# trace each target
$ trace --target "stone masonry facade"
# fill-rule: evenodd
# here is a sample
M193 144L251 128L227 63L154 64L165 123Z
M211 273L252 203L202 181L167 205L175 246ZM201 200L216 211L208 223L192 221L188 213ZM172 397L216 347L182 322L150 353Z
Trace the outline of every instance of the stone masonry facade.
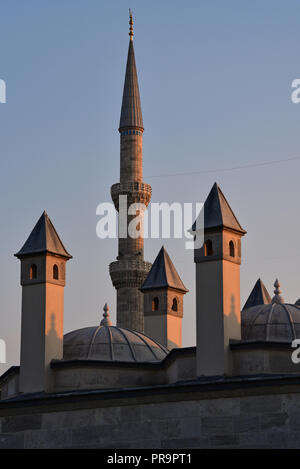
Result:
M114 405L99 401L97 406L86 401L80 405L88 408L76 408L77 404L72 404L70 409L58 411L56 402L46 410L40 410L38 404L31 408L11 411L0 409L0 448L110 448L114 449L135 448L166 449L213 448L298 448L300 444L300 393L295 391L270 394L183 400L172 401L172 397L168 401L152 403L139 402L139 398L130 399Z

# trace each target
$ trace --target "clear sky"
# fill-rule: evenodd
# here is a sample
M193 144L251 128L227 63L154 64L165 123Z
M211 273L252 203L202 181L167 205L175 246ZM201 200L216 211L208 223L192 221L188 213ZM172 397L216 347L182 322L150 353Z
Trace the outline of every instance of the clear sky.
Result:
M0 140L1 156L0 189L1 224L0 237L0 337L7 342L7 365L0 365L0 373L12 364L19 364L21 289L19 285L19 261L12 256L22 245L45 208L68 250L75 257L68 264L65 298L65 331L99 323L106 300L111 306L111 316L115 321L115 293L108 272L108 265L117 255L117 240L99 240L96 236L96 205L110 201L110 185L119 181L119 143L118 126L128 44L128 7L133 8L135 24L135 48L144 120L144 180L153 186L153 201L203 202L214 182L218 182L242 225L248 232L243 241L241 276L241 297L244 302L258 277L262 278L271 294L273 281L278 275L286 302L294 302L300 297L299 200L300 189L299 180L300 160L228 171L219 170L299 156L300 105L291 103L291 82L300 76L299 48L300 38L300 1L256 0L189 0L185 2L174 0L131 0L130 4L122 0L7 0L0 3L0 76L7 84L7 104L0 104ZM147 240L145 244L145 259L153 261L163 242L190 293L186 295L183 333L184 345L195 344L195 298L193 252L184 249L183 241ZM156 176L214 170L182 176Z

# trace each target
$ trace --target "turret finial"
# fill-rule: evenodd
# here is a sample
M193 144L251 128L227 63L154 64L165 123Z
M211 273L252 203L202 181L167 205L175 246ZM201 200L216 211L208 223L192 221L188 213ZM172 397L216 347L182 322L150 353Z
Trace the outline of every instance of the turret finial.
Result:
M107 303L106 302L103 308L104 313L103 315L103 319L101 321L100 326L112 326L112 321L110 319L109 311L109 307Z
M272 303L284 303L284 300L282 296L281 297L280 283L277 277L274 283L275 290L274 291L275 294L273 298L272 299Z
M129 32L130 40L133 40L134 33L133 30L133 23L134 25L133 19L133 15L131 9L129 9L129 22L130 28Z

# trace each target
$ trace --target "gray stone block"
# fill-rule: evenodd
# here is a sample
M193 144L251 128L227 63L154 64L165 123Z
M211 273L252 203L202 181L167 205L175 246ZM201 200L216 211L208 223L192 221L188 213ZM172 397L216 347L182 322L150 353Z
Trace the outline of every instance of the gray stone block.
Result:
M240 447L243 448L260 448L265 447L266 439L265 440L265 435L260 433L261 432L255 432L251 431L253 432L248 432L240 433L239 435Z
M296 411L297 412L292 412L290 415L290 428L293 432L296 431L300 431L300 412Z
M145 423L139 422L130 422L122 421L124 422L117 426L116 431L116 438L121 441L124 440L134 440L145 439L145 435L146 427Z
M0 449L23 449L24 447L24 434L22 433L17 433L13 434L1 434L0 437Z
M239 437L236 435L229 435L225 434L223 435L217 435L210 438L210 441L211 447L224 447L237 448L239 445Z
M287 448L292 449L299 449L300 447L300 431L296 431L298 432L289 432L287 435Z
M177 416L180 418L195 418L202 415L203 413L203 401L197 401L193 400L191 401L185 401L174 403L175 404Z
M33 414L31 415L21 415L15 416L3 417L2 425L2 429L3 433L9 433L22 431L26 430L30 430L41 429L42 414Z
M120 421L138 421L142 419L142 406L136 405L138 406L124 406L120 407Z
M277 413L273 414L269 414L261 416L260 421L261 419L261 423L260 423L262 432L263 431L281 429L288 425L289 421L289 417L287 413Z
M151 449L155 450L160 449L162 448L161 444L161 440L157 439L155 440L143 440L133 441L129 442L129 448L134 449Z
M234 432L238 434L245 432L259 432L260 428L259 416L247 416L242 415L244 416L238 416L234 417Z
M67 428L78 428L80 427L96 425L96 421L95 410L81 410L79 411L73 411L56 413L51 413L43 414L42 419L42 429Z
M25 431L25 442L24 447L27 449L47 449L64 448L71 445L72 441L72 437L71 430L63 429L57 429L53 430L45 430Z
M172 419L167 421L167 428L166 437L173 438L177 438L181 436L182 434L181 420L179 419Z
M214 416L231 416L240 414L240 398L223 398L221 399L213 399L200 401L201 409L201 414L203 417Z
M107 444L114 440L116 436L114 431L114 427L109 425L101 425L97 426L77 428L72 430L72 447L81 447L87 445L95 445L98 447L104 447L105 440L105 436L107 436Z
M147 420L159 419L159 420L171 418L178 418L179 414L180 403L174 402L158 404L151 404L143 406L141 410L141 416L142 420Z
M98 446L98 448L107 449L128 449L132 448L131 446L131 442L126 440L127 441L119 441L115 440L117 441L112 441L109 443L102 443L102 444Z
M121 412L120 407L106 407L102 408L99 408L95 410L94 409L95 415L95 424L98 425L116 425L122 422L121 416Z
M156 439L159 438L165 438L167 437L168 427L168 423L169 422L161 420L163 421L156 420L152 421L148 420L150 421L144 422L145 427L144 434L144 438L150 440Z
M232 435L234 431L233 417L206 417L201 419L202 425L202 435L206 437L207 436L217 436Z
M270 449L284 449L288 447L288 435L284 432L275 432L273 431L269 433L266 433L265 437L266 439L266 447Z
M282 395L282 407L284 411L291 412L300 412L300 394L291 393L291 394Z
M200 437L198 438L182 438L178 439L162 440L162 444L161 448L164 449L188 449L197 448L202 449L209 448L210 446L209 439Z
M282 409L282 399L281 395L264 395L262 396L253 396L249 397L241 398L240 405L240 410L241 414L250 414L255 415L280 412Z
M181 433L182 437L189 438L200 438L202 430L202 425L200 417L196 418L192 418L182 419L181 422Z

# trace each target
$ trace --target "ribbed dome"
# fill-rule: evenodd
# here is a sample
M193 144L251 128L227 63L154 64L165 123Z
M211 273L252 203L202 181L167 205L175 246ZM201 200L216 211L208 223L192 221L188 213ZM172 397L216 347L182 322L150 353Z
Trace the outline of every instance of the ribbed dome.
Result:
M166 357L168 350L148 337L143 334L126 329L123 329L109 325L102 325L98 326L82 328L68 333L64 336L64 360L79 359L88 359L110 361L135 362L153 362L160 361Z
M300 338L300 305L297 305L273 302L272 304L265 304L253 306L249 308L244 309L241 314L242 334L242 340L248 340L273 341L281 341L291 343L293 339Z

